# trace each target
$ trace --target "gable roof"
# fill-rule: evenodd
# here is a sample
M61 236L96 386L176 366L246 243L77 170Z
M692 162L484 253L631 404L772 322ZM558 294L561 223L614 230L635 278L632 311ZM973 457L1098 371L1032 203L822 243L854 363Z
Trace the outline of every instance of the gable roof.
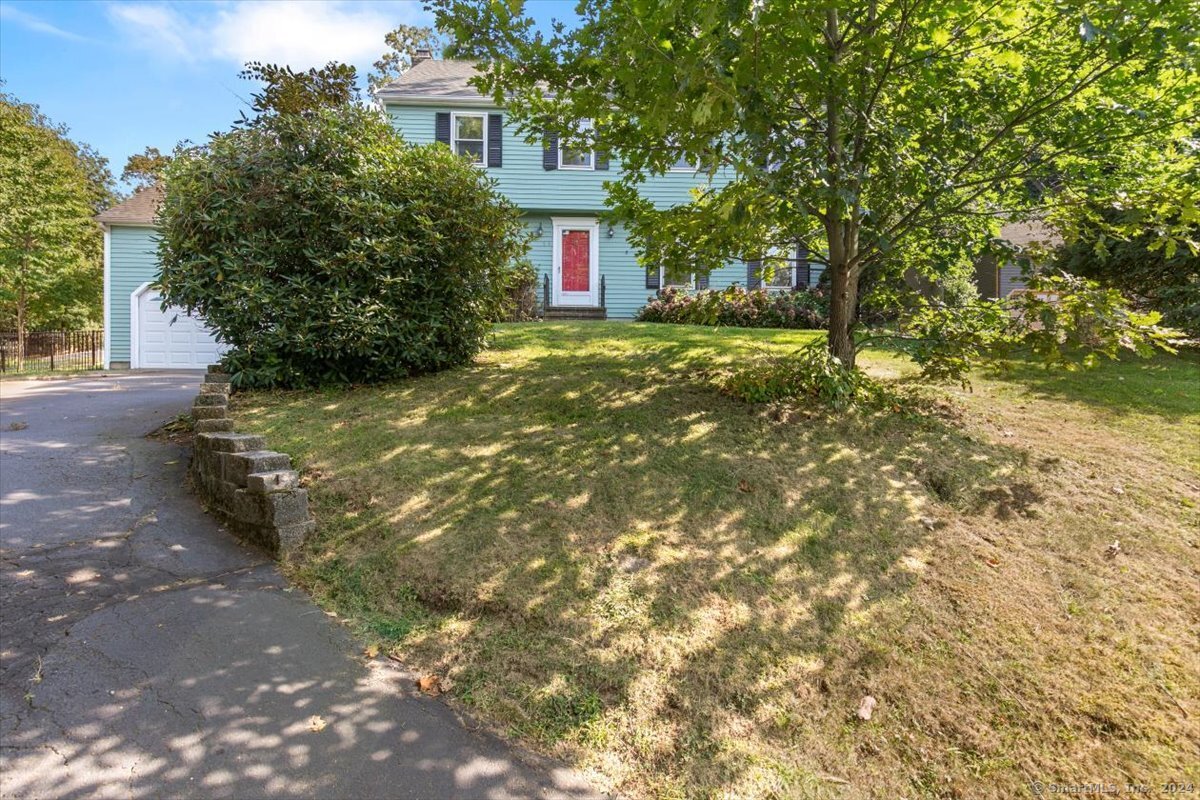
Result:
M485 99L469 81L479 73L474 62L465 60L443 59L439 60L429 59L419 61L398 78L376 91L376 97L381 100L396 100L428 98L471 101Z
M163 201L164 195L162 188L158 185L139 189L129 198L95 216L97 221L106 224L142 224L147 225L154 224L158 209Z

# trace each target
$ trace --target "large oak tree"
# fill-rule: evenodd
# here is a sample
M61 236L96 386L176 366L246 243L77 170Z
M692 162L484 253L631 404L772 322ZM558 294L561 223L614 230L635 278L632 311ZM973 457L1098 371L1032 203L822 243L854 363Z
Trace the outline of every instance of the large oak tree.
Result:
M988 245L1003 219L1038 213L1058 196L1095 196L1133 187L1139 179L1139 153L1168 151L1188 157L1185 140L1197 118L1198 3L1193 0L1067 0L1053 4L1011 0L845 0L585 0L578 25L540 34L520 3L437 0L438 25L461 39L484 43L489 57L480 86L504 104L532 138L546 129L619 153L625 170L609 185L611 202L649 261L704 272L731 258L770 257L802 243L828 268L832 292L829 350L846 364L854 364L856 313L861 284L874 272L915 264L930 275L965 264ZM689 204L668 210L654 208L638 191L648 176L664 172L685 157L715 180Z

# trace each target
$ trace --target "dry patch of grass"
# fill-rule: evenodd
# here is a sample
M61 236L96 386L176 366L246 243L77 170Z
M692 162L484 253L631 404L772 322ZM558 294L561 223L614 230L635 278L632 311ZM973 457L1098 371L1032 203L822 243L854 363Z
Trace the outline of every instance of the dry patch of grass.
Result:
M450 697L530 744L589 768L604 785L637 797L1006 797L1028 793L1028 782L1163 781L1194 777L1200 760L1200 452L1200 371L1194 358L1120 364L1082 375L1049 375L1026 368L978 378L973 393L955 392L959 419L771 414L716 393L706 372L756 350L797 347L814 334L618 324L501 325L494 347L470 368L369 389L239 396L235 408L241 426L266 433L306 468L321 531L290 568L292 576L403 660L448 679ZM869 723L854 714L867 693L880 701ZM896 372L900 364L878 353L872 368Z

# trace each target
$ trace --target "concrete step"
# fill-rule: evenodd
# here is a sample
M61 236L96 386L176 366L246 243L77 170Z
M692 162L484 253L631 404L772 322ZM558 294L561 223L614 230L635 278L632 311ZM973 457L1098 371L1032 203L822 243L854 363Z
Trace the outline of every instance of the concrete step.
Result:
M607 320L607 312L605 308L601 307L575 306L550 306L545 309L543 317L547 320Z

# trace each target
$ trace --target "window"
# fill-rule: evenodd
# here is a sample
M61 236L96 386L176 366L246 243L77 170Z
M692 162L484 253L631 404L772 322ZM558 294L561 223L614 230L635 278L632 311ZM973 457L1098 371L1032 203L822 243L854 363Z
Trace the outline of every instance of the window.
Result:
M595 156L594 151L588 150L562 143L559 148L559 169L594 170ZM586 131L591 129L591 123L589 119L580 124L580 131Z
M692 289L696 287L695 273L689 275L684 279L670 276L664 267L660 267L660 286L663 288Z
M473 162L480 165L484 164L484 157L486 150L486 114L456 113L452 115L451 129L452 133L451 148L457 154L468 158Z
M789 253L782 249L772 249L763 261L763 275L762 286L769 291L784 291L792 289L795 264Z

